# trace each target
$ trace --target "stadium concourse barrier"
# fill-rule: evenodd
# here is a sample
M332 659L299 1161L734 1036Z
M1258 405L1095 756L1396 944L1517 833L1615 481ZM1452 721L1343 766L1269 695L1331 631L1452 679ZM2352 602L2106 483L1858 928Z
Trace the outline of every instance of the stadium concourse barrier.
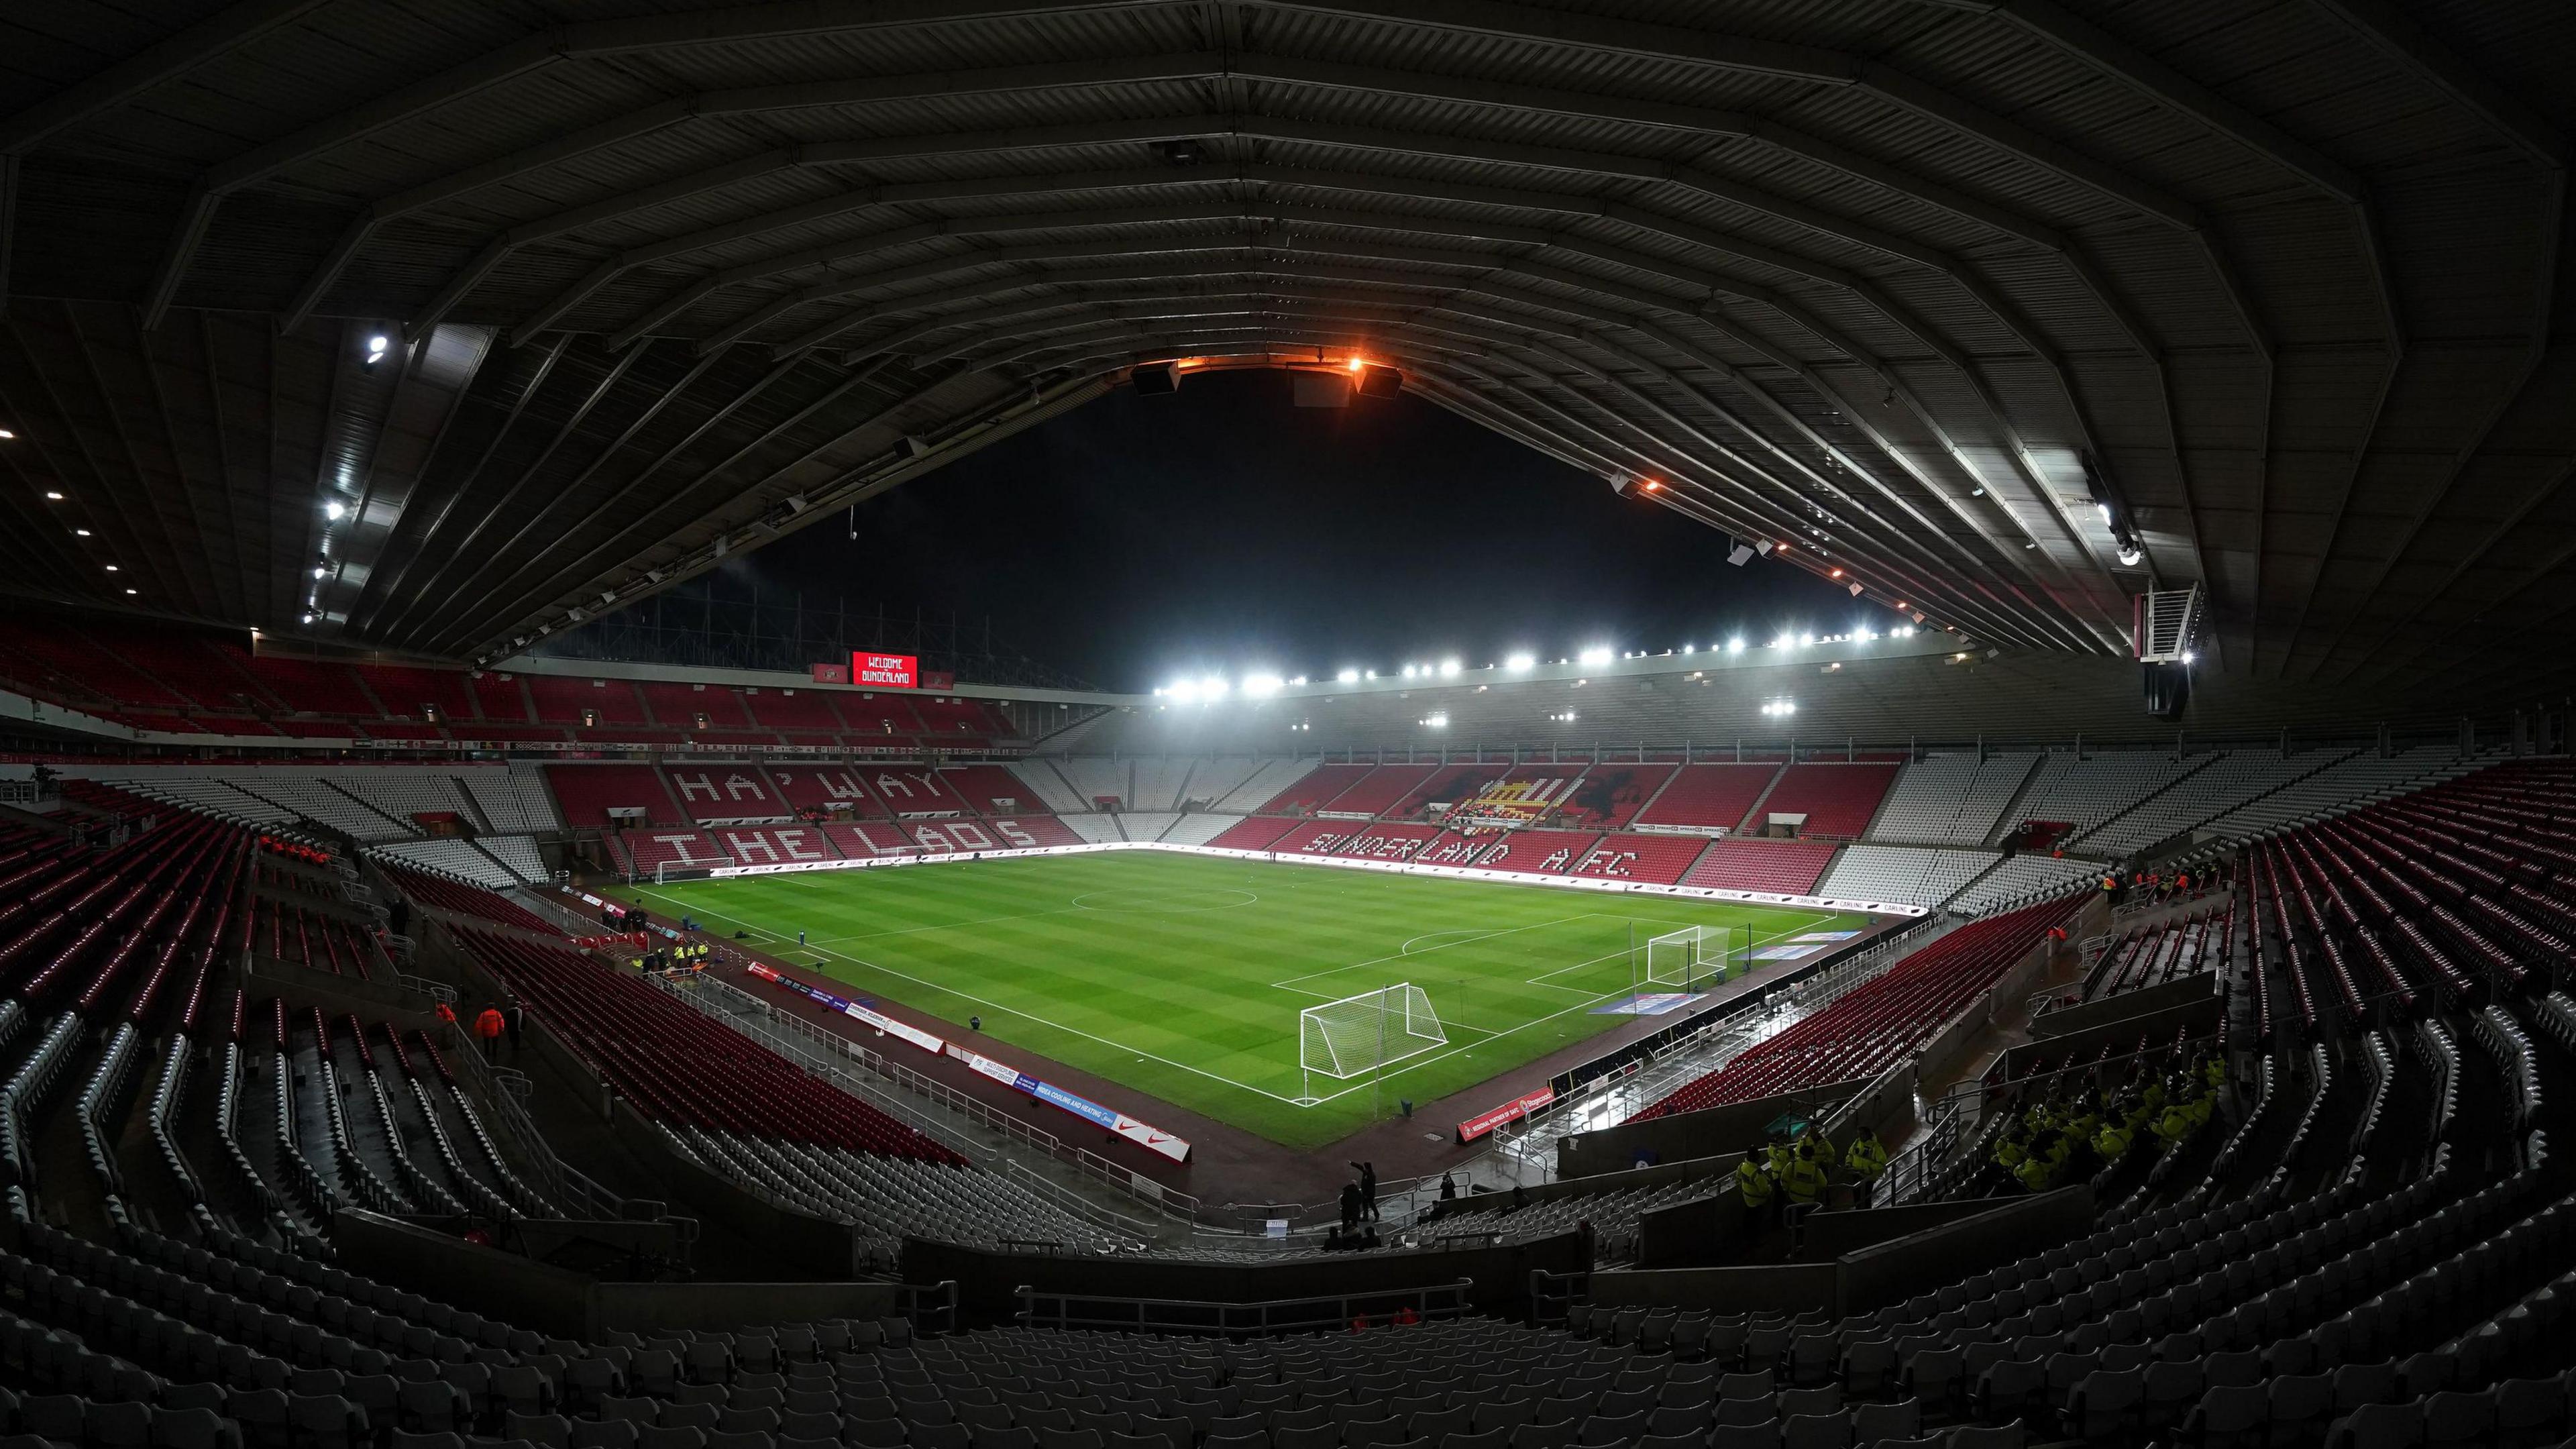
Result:
M1784 1116L1819 1121L1874 1085L1867 1079L1799 1089L1770 1097L1565 1135L1558 1140L1558 1177L1565 1182L1580 1182L1582 1191L1600 1191L1604 1184L1589 1180L1605 1174L1620 1173L1651 1172L1722 1157L1729 1172L1745 1144ZM1641 1156L1656 1165L1637 1168ZM1868 1120L1884 1120L1884 1111Z
M1648 894L1669 897L1844 911L1913 918L1929 915L1927 907L1903 902L1869 901L1620 880L1566 874L1507 871L1259 850L1244 850L1156 841L1115 841L988 851L935 853L743 866L715 866L700 870L660 873L660 880L714 879L785 873L879 868L1003 858L1130 850L1144 850L1516 884L1539 884L1599 892Z
M1837 1317L1873 1310L2030 1254L2067 1243L2094 1226L2096 1205L2089 1187L2075 1186L2016 1200L1941 1203L1818 1216L1805 1241L1806 1261L1715 1267L1647 1267L1593 1271L1585 1281L1583 1294L1596 1309L1630 1307L1714 1308L1724 1312L1810 1312L1820 1308ZM1703 1204L1682 1204L1651 1217L1678 1217L1688 1209L1716 1206L1720 1216L1741 1217L1740 1208L1712 1200ZM1839 1220L1830 1231L1821 1227L1827 1217Z
M2125 1057L2136 1050L2140 1040L2168 1044L2181 1040L2196 1041L2215 1037L2225 1017L2224 998L2205 993L2201 998L2094 1024L2083 1029L2039 1038L2010 1047L1987 1069L1989 1078L2000 1072L2013 1079L2047 1068L2043 1064L2092 1060L2106 1055Z
M746 1323L887 1318L904 1310L905 1285L886 1281L690 1282L615 1282L364 1210L348 1210L333 1219L333 1241L340 1267L552 1336L595 1342L610 1330L723 1329Z
M1506 1316L1525 1314L1532 1273L1573 1274L1590 1270L1593 1247L1587 1235L1569 1231L1516 1243L1491 1242L1465 1247L1313 1254L1271 1262L1222 1262L1010 1252L907 1237L900 1258L906 1282L955 1282L958 1314L967 1325L1002 1322L1015 1317L1027 1292L1076 1301L1235 1304L1351 1299L1470 1283L1475 1311Z
M2034 1017L2029 1028L2034 1039L2063 1038L2110 1023L2130 1021L2166 1010L2206 1002L2214 1015L2224 1006L2214 973L2202 973L2072 1006L2051 1009Z

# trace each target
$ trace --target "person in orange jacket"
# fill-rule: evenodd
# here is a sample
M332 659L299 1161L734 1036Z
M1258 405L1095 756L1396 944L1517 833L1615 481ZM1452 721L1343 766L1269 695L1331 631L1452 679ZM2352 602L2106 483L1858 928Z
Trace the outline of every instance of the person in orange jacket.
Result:
M487 1060L497 1061L498 1043L506 1028L506 1022L497 1007L487 1005L476 1017L474 1023L474 1034L480 1039Z

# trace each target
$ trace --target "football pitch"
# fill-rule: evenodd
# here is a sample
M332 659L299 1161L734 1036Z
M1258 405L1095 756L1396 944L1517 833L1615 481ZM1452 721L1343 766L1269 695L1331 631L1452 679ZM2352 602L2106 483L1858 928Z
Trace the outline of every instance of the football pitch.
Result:
M867 870L781 874L620 889L663 915L689 914L713 932L747 932L746 945L838 978L860 996L939 1017L962 1038L971 1015L1005 1060L1019 1047L1300 1150L1325 1145L1396 1111L1399 1098L1426 1104L1633 1018L1593 1010L1632 994L1630 941L1695 925L1727 925L1750 952L1812 932L1868 930L1866 916L1146 851L1118 851ZM1399 983L1422 987L1445 1030L1446 1044L1356 1079L1307 1078L1299 1063L1300 1009ZM1109 1101L1153 1121L1150 1103Z

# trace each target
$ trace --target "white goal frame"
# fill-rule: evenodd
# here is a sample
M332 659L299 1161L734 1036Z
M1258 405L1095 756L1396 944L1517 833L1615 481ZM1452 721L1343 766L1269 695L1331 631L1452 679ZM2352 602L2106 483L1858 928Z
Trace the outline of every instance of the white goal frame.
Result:
M1299 1011L1300 1074L1308 1086L1303 1095L1313 1101L1312 1080L1318 1076L1344 1082L1446 1046L1449 1038L1421 987L1405 981Z
M1642 981L1644 988L1666 987L1686 992L1726 980L1732 968L1735 927L1728 925L1697 925L1651 937L1645 942Z

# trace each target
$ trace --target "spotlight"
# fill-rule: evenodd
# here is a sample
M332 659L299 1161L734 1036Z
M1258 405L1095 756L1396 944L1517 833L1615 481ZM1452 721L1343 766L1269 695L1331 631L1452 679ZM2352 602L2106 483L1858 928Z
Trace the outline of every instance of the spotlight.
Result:
M1746 647L1746 641L1740 637L1730 638L1726 646L1727 653L1736 654L1743 652Z
M44 496L49 501L64 501L65 495L59 491L48 490Z
M1346 684L1359 681L1360 673L1357 669L1342 669L1336 676L1338 682Z
M1525 652L1511 654L1506 660L1504 667L1508 670L1516 672L1526 671L1535 667L1536 660L1533 655Z
M1439 672L1442 677L1453 677L1461 673L1463 667L1460 661L1452 659L1444 661L1439 665Z
M1602 665L1612 662L1613 654L1611 650L1605 647L1595 647L1581 652L1578 656L1578 662L1588 667Z
M340 501L334 499L327 502L324 507L326 518L333 521L338 521L343 517L347 510Z

